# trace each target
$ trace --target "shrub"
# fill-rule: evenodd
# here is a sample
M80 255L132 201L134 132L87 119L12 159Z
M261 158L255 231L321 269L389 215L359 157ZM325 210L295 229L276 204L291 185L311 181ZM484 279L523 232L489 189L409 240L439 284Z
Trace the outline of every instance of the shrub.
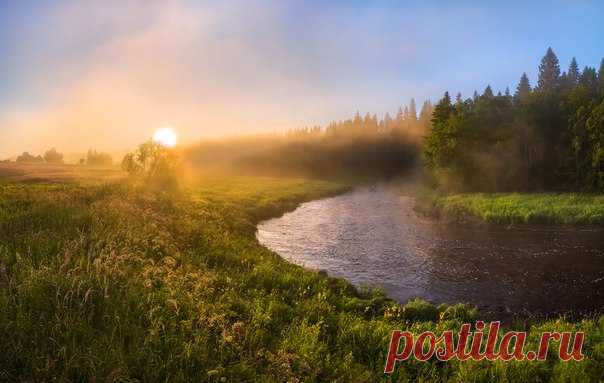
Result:
M63 163L63 154L58 152L55 148L53 148L45 152L44 156L44 160L48 163Z

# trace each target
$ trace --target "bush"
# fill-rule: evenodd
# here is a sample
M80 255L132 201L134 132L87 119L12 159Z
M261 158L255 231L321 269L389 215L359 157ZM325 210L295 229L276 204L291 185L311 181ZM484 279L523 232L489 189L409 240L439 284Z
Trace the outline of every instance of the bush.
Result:
M63 163L63 154L58 152L55 148L53 148L45 152L44 156L44 160L48 163Z

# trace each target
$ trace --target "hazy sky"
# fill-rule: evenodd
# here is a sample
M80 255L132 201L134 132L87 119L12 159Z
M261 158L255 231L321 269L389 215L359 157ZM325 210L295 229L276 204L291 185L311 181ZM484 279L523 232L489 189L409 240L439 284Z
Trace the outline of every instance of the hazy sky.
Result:
M209 1L100 0L54 1L0 0L0 158L27 150L37 152L54 145L61 151L81 151L92 147L103 150L128 148L150 137L155 129L171 124L185 140L244 132L283 130L350 117L356 110L382 115L415 97L419 104L424 98L438 99L446 89L469 97L475 88L481 91L489 82L496 91L509 85L513 91L523 70L535 84L538 61L551 44L565 69L574 54L581 65L597 66L604 55L604 1L302 1L273 0Z

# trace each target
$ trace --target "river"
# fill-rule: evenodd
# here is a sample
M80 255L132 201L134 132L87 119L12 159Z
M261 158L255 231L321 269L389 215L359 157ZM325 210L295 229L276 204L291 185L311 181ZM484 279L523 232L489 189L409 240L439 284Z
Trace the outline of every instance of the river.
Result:
M310 268L323 270L332 276L345 278L357 286L369 285L383 288L389 296L401 302L418 297L437 304L464 302L477 306L483 316L495 318L535 315L542 317L564 313L581 315L604 309L604 231L600 228L574 228L547 226L510 226L445 224L416 214L413 209L413 198L398 193L385 185L360 188L340 196L304 203L294 211L259 224L257 234L258 240L290 262Z

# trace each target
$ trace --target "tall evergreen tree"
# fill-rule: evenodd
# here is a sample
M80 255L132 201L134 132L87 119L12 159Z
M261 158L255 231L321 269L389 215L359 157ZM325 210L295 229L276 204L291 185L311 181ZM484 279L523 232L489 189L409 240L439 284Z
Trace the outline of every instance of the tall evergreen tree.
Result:
M506 86L505 91L505 93L504 93L506 97L511 97L509 86Z
M576 86L579 82L580 74L579 68L575 57L573 57L570 64L567 75L566 76L567 83L572 87Z
M431 102L428 100L424 101L424 102L420 111L419 118L420 124L427 126L429 123L432 117L433 109Z
M531 92L531 88L528 77L524 72L521 77L518 85L516 90L515 97L517 101L525 101L530 94Z
M595 95L598 90L598 80L595 68L590 67L586 66L580 76L579 83L586 88L591 95Z
M549 47L545 55L542 59L539 68L539 73L537 90L543 92L550 92L558 88L559 84L560 72L559 60L553 51L551 47Z
M443 97L435 107L432 116L432 123L435 124L440 123L446 121L451 114L453 109L451 103L451 99L448 91L445 92Z
M409 113L411 120L416 121L417 119L417 115L416 104L414 98L411 98L410 104L409 107Z

